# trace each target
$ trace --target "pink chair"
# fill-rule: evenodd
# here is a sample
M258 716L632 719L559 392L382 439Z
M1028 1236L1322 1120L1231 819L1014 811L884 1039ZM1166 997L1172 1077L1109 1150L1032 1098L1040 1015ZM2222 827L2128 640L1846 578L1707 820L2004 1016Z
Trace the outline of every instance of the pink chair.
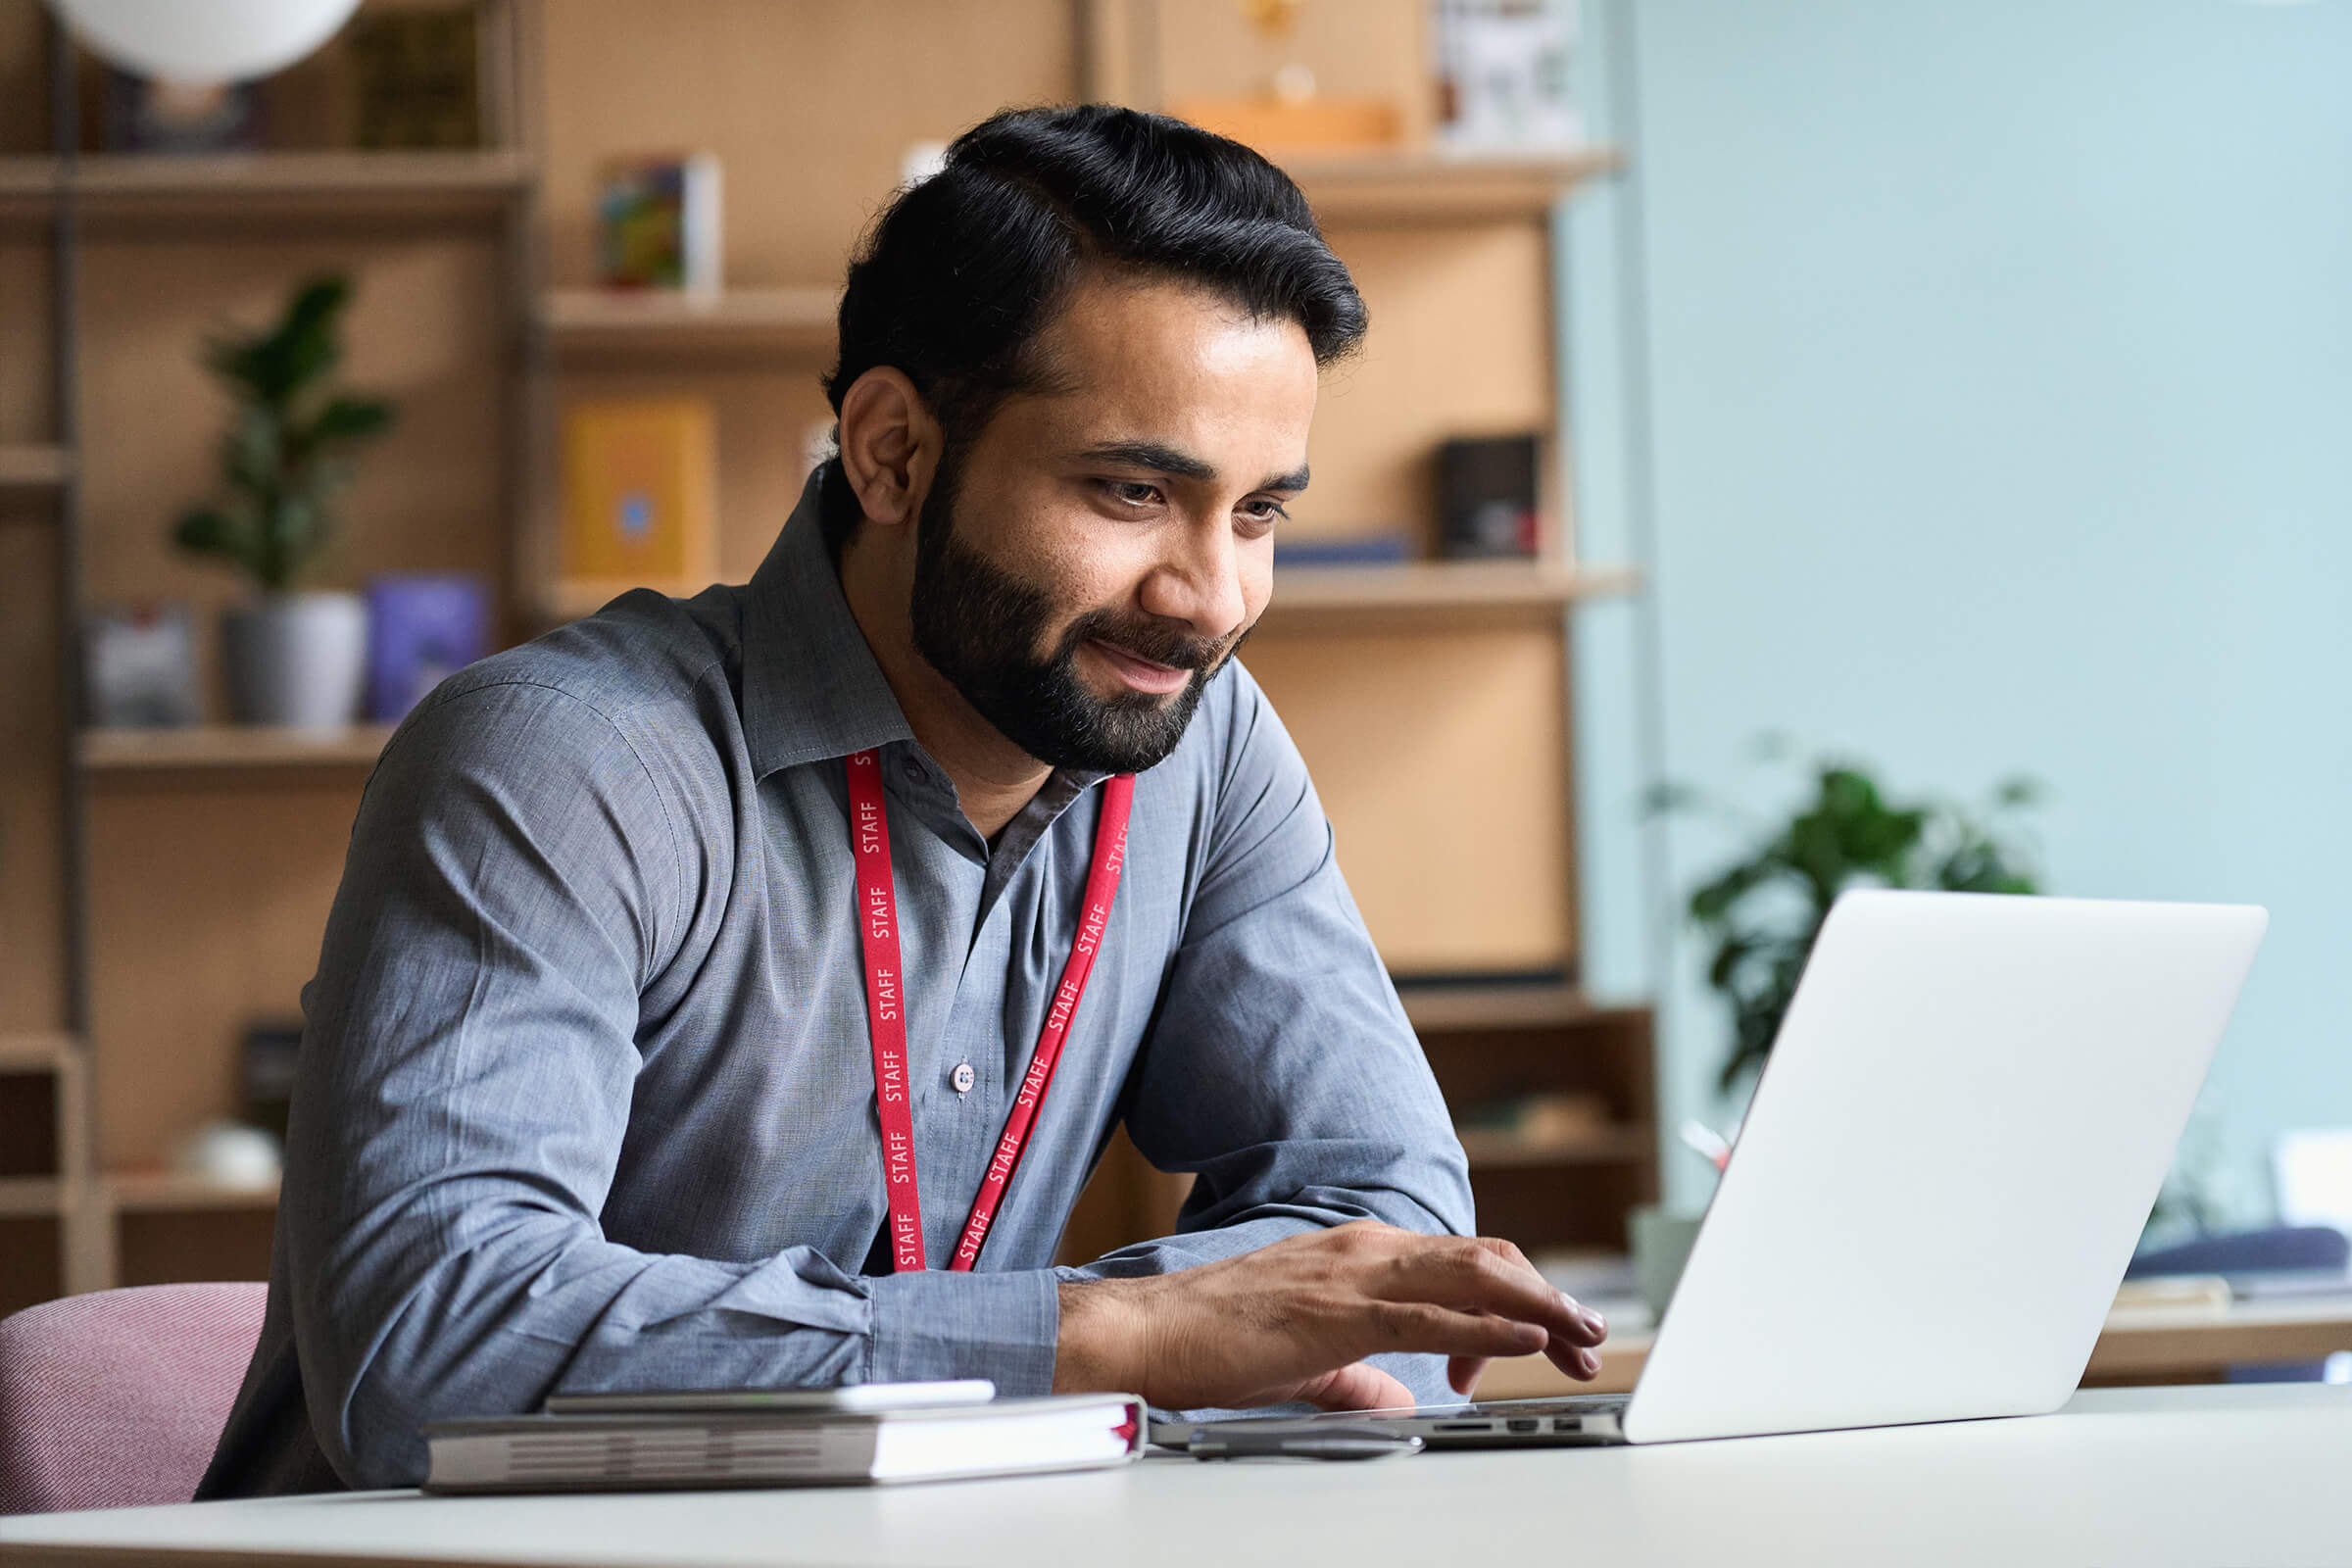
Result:
M0 1321L0 1515L187 1501L206 1468L260 1335L268 1290L261 1282L153 1286L96 1293L43 1302Z

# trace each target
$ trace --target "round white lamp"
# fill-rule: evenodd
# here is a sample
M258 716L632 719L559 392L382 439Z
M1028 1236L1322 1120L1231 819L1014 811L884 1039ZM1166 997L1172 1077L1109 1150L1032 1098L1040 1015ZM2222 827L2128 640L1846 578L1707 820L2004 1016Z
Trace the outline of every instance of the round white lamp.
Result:
M345 24L360 0L48 0L52 9L81 45L121 69L147 77L184 85L206 85L244 80L270 74L316 51Z

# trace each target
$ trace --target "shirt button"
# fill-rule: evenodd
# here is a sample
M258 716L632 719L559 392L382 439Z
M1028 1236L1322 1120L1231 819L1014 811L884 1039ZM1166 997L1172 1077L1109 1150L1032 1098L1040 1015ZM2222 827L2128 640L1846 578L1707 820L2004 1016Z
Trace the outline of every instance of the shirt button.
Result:
M951 1072L951 1083L955 1091L959 1095L967 1093L972 1089L976 1080L975 1071L969 1063L959 1063Z
M914 782L919 783L927 782L928 775L923 765L910 757L904 760L903 770L906 777Z

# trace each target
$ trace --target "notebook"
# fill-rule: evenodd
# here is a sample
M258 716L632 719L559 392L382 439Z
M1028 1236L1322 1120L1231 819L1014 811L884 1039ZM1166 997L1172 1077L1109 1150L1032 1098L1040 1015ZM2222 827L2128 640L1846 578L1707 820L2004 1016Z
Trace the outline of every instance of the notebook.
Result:
M541 1492L877 1484L984 1477L1112 1466L1134 1460L1145 1445L1147 1407L1134 1396L1088 1394L917 1408L800 1411L732 1408L595 1413L559 1413L447 1420L426 1425L430 1461L424 1491L436 1493Z

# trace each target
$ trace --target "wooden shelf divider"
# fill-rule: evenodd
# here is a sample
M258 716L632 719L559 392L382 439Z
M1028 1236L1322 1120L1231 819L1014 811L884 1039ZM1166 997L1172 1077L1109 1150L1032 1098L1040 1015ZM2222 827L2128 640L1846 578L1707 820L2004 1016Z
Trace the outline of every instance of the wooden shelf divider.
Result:
M94 218L183 217L275 218L290 217L488 217L534 185L537 171L526 156L507 150L275 152L208 155L84 154L70 171L55 157L0 157L0 213L41 217L62 194L71 194L78 212Z
M1494 625L1553 618L1577 602L1633 593L1639 580L1630 569L1578 570L1543 562L1425 562L1362 567L1293 567L1277 569L1273 597L1262 623L1266 631L1297 631L1357 621L1384 631L1426 626ZM569 620L592 612L632 586L624 583L558 583L543 597L542 610L550 620ZM707 582L652 582L642 585L674 597L688 597L708 586Z
M202 725L177 728L83 730L79 742L81 765L99 772L174 770L237 767L327 766L371 766L392 733L392 725L359 725L329 731L252 725Z
M1348 622L1373 622L1384 631L1426 625L1495 624L1552 620L1578 601L1627 595L1639 585L1635 572L1625 568L1582 569L1541 561L1429 561L1371 566L1279 568L1263 624L1265 630L1300 630Z
M1581 183L1615 172L1623 159L1613 147L1590 148L1522 155L1457 155L1435 150L1340 156L1301 156L1278 160L1309 200L1319 222L1392 226L1537 220Z
M1572 1142L1537 1142L1466 1128L1458 1131L1472 1169L1542 1168L1609 1163L1637 1163L1654 1157L1655 1132L1645 1125L1612 1127Z
M0 446L0 495L15 493L43 493L60 488L68 482L73 472L72 455L65 448L51 445L14 444Z
M66 1198L66 1182L54 1177L0 1177L0 1218L56 1216L63 1213Z
M553 289L541 297L539 315L552 348L564 357L594 356L789 359L809 360L830 356L837 342L838 290L830 285L802 287L733 288L714 294L577 288Z
M166 1170L109 1172L98 1180L103 1204L117 1213L137 1212L267 1209L276 1206L279 1188L275 1181L262 1187L222 1182L212 1178Z
M1633 1019L1646 1009L1611 1007L1593 1004L1582 992L1570 986L1527 984L1415 986L1405 982L1398 989L1408 1019L1418 1031L1451 1032L1584 1025Z
M0 1032L0 1072L56 1071L71 1061L76 1046L74 1036L62 1032L28 1031L24 1032Z

